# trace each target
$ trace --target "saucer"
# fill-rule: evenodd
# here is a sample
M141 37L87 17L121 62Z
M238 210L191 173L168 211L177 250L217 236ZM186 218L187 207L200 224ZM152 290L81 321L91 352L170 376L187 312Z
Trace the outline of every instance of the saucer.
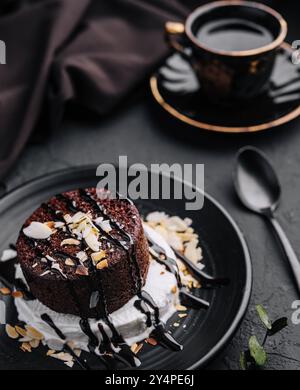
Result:
M280 50L277 57L269 88L265 93L242 107L221 107L209 102L202 94L200 85L189 63L177 53L171 55L159 69L156 74L151 77L150 82L151 90L155 99L163 109L183 123L199 128L216 132L235 133L256 132L282 125L300 116L300 66L292 63L292 49L286 42Z

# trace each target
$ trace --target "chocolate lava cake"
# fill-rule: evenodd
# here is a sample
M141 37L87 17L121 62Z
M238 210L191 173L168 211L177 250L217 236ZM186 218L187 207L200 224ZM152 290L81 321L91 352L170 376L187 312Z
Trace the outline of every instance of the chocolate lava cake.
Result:
M149 263L148 243L145 237L139 212L132 202L126 199L111 199L105 190L102 190L102 196L98 198L96 188L90 188L66 192L51 198L48 202L41 205L26 221L20 233L17 243L18 259L25 278L33 295L46 306L57 312L76 315L85 318L91 317L96 318L106 315L120 308L139 292L146 279Z

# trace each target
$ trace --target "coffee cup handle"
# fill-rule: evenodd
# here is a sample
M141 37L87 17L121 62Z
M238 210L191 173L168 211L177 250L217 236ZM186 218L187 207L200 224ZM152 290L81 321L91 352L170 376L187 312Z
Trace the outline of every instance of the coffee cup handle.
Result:
M180 54L187 60L188 60L190 63L192 59L191 54L190 55L187 51L188 46L186 43L185 32L185 28L183 23L177 22L170 22L170 21L165 23L165 34L166 40L169 46L174 50Z

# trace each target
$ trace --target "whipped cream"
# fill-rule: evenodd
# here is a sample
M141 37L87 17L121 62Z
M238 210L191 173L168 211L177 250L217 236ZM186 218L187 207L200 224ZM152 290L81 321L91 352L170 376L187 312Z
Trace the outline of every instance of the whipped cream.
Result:
M66 337L68 341L73 341L74 347L87 351L88 338L82 331L79 324L80 318L76 316L54 312L37 300L29 301L21 299L16 299L15 303L18 313L19 320L31 325L44 335L44 343L51 349L59 350L63 348L64 341L60 339L54 330L40 318L42 314L47 313L56 325ZM175 307L179 302L178 292L174 293L173 287L178 284L174 275L167 271L166 267L158 263L154 260L151 260L145 285L143 289L152 296L160 312L160 317L163 322L167 322L176 311ZM154 327L146 327L146 316L134 307L134 302L139 298L135 296L121 308L110 314L110 319L129 346L143 340L149 336ZM144 228L147 235L149 235L154 242L165 250L167 255L175 259L174 253L170 247L160 235L148 226L145 225ZM97 324L102 321L94 319L89 319L90 326L94 334L101 340L101 335ZM20 266L16 267L16 277L23 277ZM108 334L112 334L106 324L101 323Z

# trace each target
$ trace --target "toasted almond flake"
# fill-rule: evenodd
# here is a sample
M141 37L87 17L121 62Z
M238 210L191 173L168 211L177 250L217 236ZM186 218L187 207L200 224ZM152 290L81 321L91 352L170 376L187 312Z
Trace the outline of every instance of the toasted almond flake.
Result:
M101 260L105 258L107 255L105 251L106 250L100 250L102 251L92 253L91 256L91 257L95 264L96 263Z
M61 246L68 245L80 245L80 241L73 238L67 238L69 239L65 239L61 242Z
M19 326L15 326L15 329L20 336L25 337L27 336L27 331L21 327Z
M172 287L171 290L172 294L176 294L177 290L177 286L176 285Z
M182 241L178 235L177 236L176 232L170 231L168 233L167 240L168 244L173 248L176 250L181 251L184 249Z
M110 221L109 220L105 220L101 217L100 217L96 219L95 222L98 225L107 233L109 233L112 229L110 225Z
M160 275L164 275L165 273L166 272L162 271L161 270Z
M177 304L176 306L176 310L179 311L186 311L187 309L188 308L180 304Z
M8 336L13 339L17 339L19 336L19 335L15 329L14 327L9 324L6 324L5 329Z
M65 214L63 217L66 222L67 224L68 222L68 224L72 222L72 218L69 214Z
M82 351L80 350L82 349L74 349L74 352L77 357L80 357Z
M75 266L75 265L74 261L70 258L68 258L65 260L65 264L69 266Z
M74 366L74 361L65 361L64 364L71 368Z
M27 325L26 324L27 335L33 338L34 339L42 340L44 339L44 335L38 331L38 330L31 326Z
M154 346L155 346L159 343L153 338L147 338L145 341L146 343L151 345Z
M181 325L177 322L176 322L172 325L175 327L179 327Z
M105 258L105 260L103 260L99 262L98 263L96 267L99 271L100 270L108 267L108 262Z
M81 222L82 220L87 218L88 217L87 214L84 213L80 211L75 214L74 214L72 218L72 222L76 224L77 223Z
M100 248L100 243L98 241L98 235L94 234L92 232L88 234L86 238L85 236L85 241L86 243L93 252L98 252Z
M65 223L61 221L58 221L54 223L54 228L58 229L64 227L65 225Z
M11 290L9 288L5 287L1 288L0 289L0 293L3 295L9 295L11 294Z
M14 291L13 293L12 291L12 296L15 298L23 298L23 293L20 291Z
M52 349L49 349L46 354L48 356L49 356L53 355L56 351Z
M31 348L30 344L27 342L23 342L20 347L23 352L30 352L32 351Z
M33 340L33 338L28 336L24 337L23 337L18 340L20 343L25 342L29 342Z
M69 340L68 342L67 340L67 344L73 351L75 347L75 344L73 340Z
M49 227L51 229L53 229L55 226L55 222L53 221L49 221L44 224Z
M146 218L147 221L150 222L157 224L157 223L161 223L167 220L168 216L165 212L154 211L154 212L149 213Z
M186 246L184 251L184 255L191 261L195 263L199 262L202 258L202 252L201 248L198 247L198 239L193 239L193 240L188 242Z
M81 251L77 253L76 256L80 261L85 262L88 258L87 254L85 253L87 252Z
M142 343L134 343L131 347L131 351L136 354L142 349L143 345Z
M58 352L60 353L55 353L48 356L50 356L57 359L62 361L69 362L73 361L73 358L71 354L64 352Z
M168 230L178 232L185 232L188 227L184 220L177 216L175 216L168 218L165 222L165 226L166 226Z
M81 265L80 265L78 266L77 267L77 268L75 272L76 274L84 276L88 276L89 275L88 270L85 266Z
M30 223L30 225L23 229L23 233L28 237L35 239L46 239L50 237L53 232L52 231L47 225L40 222L39 222L34 221Z
M32 348L37 348L39 346L40 342L40 340L36 339L34 339L29 342L29 343Z
M180 317L178 318L183 318L187 316L187 314L185 313L181 313L177 315Z

